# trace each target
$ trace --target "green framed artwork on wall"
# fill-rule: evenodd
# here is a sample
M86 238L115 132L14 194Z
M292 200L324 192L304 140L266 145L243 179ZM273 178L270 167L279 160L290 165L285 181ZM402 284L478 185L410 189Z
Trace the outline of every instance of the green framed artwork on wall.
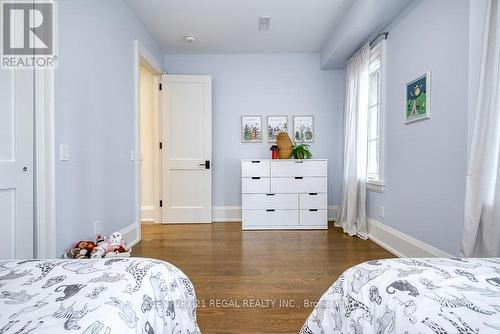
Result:
M241 116L241 133L242 139L241 137L243 143L255 143L262 142L262 117L257 115L250 115L246 116Z
M288 116L267 116L268 138L268 142L272 143L276 143L276 141L278 134L282 132L287 132L288 134Z
M310 143L314 142L314 119L312 115L305 116L293 116L293 138L296 143Z
M427 71L427 73L405 84L405 108L404 115L406 124L421 120L428 119L430 118L430 97L431 89L430 81L431 73Z

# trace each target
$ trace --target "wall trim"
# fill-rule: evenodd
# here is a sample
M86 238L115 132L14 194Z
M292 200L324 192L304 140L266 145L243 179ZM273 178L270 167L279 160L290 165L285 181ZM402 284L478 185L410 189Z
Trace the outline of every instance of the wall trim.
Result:
M238 223L242 221L242 217L241 206L212 206L212 222L236 222Z
M130 158L134 161L135 169L135 226L137 239L136 243L141 240L141 208L140 193L141 189L140 184L140 118L140 93L139 89L140 79L140 72L141 60L159 74L163 72L160 64L155 59L152 53L138 40L134 40L133 56L134 62L133 72L134 70L134 144L133 153ZM124 229L131 228L129 226Z
M434 247L397 230L371 218L367 218L368 230L368 238L390 252L399 257L448 257L448 258L453 256Z
M156 210L154 206L143 206L145 205L141 206L141 222L155 222L155 218Z
M213 206L212 211L212 222L242 222L242 217L241 206ZM332 206L328 206L328 221L335 221L338 208L337 204Z
M35 199L34 204L35 225L34 236L35 241L34 254L34 258L56 258L56 228L55 173L55 83L54 69L37 69L34 71L35 131L35 169L36 176L34 184Z
M150 51L142 44L138 41L138 51L141 57L145 60L145 64L146 66L151 68L153 72L160 74L164 73L163 72L163 66L158 62Z
M140 236L138 226L136 223L132 223L119 231L122 235L122 236L125 240L128 246L131 247L137 244L140 240Z
M338 206L336 205L330 205L332 206L328 206L328 221L336 221L337 214L338 210Z

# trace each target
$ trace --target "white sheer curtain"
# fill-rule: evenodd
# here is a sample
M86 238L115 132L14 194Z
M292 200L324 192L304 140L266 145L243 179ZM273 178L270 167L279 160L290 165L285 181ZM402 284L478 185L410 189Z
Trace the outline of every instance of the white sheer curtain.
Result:
M337 216L336 225L342 227L345 232L352 236L356 235L364 239L367 239L366 206L366 184L367 162L367 124L369 84L369 70L370 48L368 45L363 48L348 61L347 67L346 98L344 118L345 127L344 132L343 188L341 204Z
M461 248L461 256L488 257L500 256L500 170L499 166L500 134L500 95L499 72L500 44L500 8L498 0L489 0L483 42L482 61L478 99L475 115L474 125L466 181L465 216L464 227Z

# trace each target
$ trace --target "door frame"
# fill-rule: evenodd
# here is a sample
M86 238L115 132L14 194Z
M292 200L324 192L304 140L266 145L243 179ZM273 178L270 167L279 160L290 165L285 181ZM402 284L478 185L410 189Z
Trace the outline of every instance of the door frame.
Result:
M34 162L35 166L34 183L34 258L56 258L56 218L55 195L55 90L54 69L34 69Z
M136 218L137 240L132 242L135 243L141 241L141 185L140 181L141 177L140 159L141 155L140 144L140 72L141 62L146 64L155 75L159 75L161 81L161 75L164 74L163 67L155 58L151 52L138 40L134 40L134 98L135 120L135 146L133 159L135 163L135 184ZM161 105L159 105L160 117L161 119ZM159 212L161 210L155 210L155 212ZM161 157L159 161L161 164Z

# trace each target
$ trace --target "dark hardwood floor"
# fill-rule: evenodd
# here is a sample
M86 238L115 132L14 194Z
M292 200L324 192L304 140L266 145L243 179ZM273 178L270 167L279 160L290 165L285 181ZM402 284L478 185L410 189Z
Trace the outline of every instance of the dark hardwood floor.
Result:
M182 270L193 282L199 302L197 314L201 333L297 333L314 307L308 303L316 302L319 298L344 270L358 263L373 259L389 258L394 256L373 242L347 236L331 224L329 230L309 231L242 231L240 223L216 223L204 225L172 225L142 224L142 242L134 247L133 256L157 258L170 262Z

